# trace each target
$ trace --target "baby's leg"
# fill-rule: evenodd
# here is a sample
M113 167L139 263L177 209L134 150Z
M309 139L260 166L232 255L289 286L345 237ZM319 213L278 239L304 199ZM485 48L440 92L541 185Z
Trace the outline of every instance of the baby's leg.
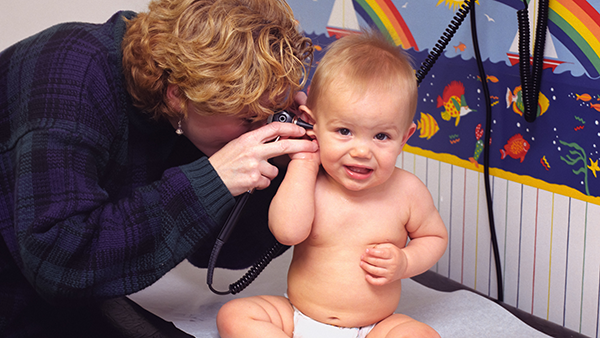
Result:
M401 338L408 337L431 338L440 338L439 334L432 328L426 324L415 320L408 316L400 314L393 314L377 324L367 336L367 338Z
M289 301L285 297L271 296L257 296L245 298L235 299L225 304L220 310L217 316L217 325L219 332L221 338L237 338L235 337L249 338L292 337L293 331L293 315L294 311Z

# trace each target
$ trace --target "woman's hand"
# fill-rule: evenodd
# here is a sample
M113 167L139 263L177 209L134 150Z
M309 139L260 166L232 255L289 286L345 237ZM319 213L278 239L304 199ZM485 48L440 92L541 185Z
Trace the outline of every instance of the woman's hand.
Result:
M315 164L317 168L317 170L321 163L320 160L320 153L318 147L318 142L314 137L311 141L317 145L317 149L316 151L308 152L299 152L290 154L289 157L292 161L296 160L297 161L309 161Z
M266 189L278 173L278 168L267 161L271 158L287 154L301 153L305 152L309 153L318 151L318 146L316 142L300 138L304 136L306 132L302 127L288 123L271 123L249 132L230 142L210 157L209 160L231 193L236 196L253 189ZM276 142L270 142L280 136L280 140Z

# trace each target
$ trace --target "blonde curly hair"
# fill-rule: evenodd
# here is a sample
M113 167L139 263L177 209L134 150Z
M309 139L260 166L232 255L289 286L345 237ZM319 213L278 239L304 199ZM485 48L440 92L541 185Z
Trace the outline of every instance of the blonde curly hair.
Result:
M312 42L300 33L290 7L284 0L152 0L147 13L140 13L129 21L122 45L123 55L123 66L128 89L137 107L152 114L154 118L187 115L186 103L192 103L202 115L238 115L242 113L257 119L264 119L275 110L284 108L293 103L293 94L306 84L313 49ZM166 92L169 84L177 85L182 107L172 108L166 101Z

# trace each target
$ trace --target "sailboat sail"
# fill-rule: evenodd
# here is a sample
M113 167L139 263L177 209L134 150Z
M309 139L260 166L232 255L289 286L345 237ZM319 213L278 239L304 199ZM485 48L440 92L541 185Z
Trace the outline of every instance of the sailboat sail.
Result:
M553 41L552 37L547 27L546 29L546 39L545 43L543 69L550 68L554 71L556 67L565 62L559 60ZM535 40L535 24L537 21L537 8L536 10L537 1L529 1L528 9L530 32L530 51L533 52ZM518 31L507 54L509 60L513 66L519 63L519 33ZM533 62L533 56L530 57L530 62Z
M360 28L352 0L335 0L334 5L326 28L330 37L335 35L337 39L346 35L359 33Z

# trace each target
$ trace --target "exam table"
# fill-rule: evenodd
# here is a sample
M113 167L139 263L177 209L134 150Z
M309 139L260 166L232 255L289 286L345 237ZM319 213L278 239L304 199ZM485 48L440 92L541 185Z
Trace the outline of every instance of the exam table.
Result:
M205 282L206 276L205 270L196 268L187 261L183 262L150 287L127 297L107 301L102 306L104 321L123 337L166 337L177 338L182 337L219 338L215 321L219 308L227 301L234 298L262 294L282 295L286 288L286 273L291 257L291 249L273 261L251 286L237 295L219 296L211 293ZM496 337L525 338L562 337L586 337L559 325L544 320L508 305L493 300L441 275L429 271L411 279L403 280L403 292L397 311L408 315L433 327L443 338ZM242 275L244 271L233 271L217 269L213 286L219 289L225 289Z

